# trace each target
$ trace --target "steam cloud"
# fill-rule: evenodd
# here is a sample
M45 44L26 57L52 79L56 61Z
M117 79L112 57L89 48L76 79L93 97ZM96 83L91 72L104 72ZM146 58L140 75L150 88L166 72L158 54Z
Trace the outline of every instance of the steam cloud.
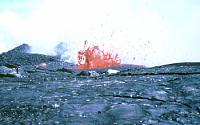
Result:
M173 26L169 19L165 19L162 13L151 8L152 0L145 0L141 2L134 2L130 0L53 0L44 0L37 5L37 7L31 10L29 14L25 16L19 12L8 9L0 10L0 52L3 52L23 43L29 43L32 47L32 52L36 53L40 53L53 55L58 53L67 61L76 63L77 59L77 52L83 48L84 41L86 40L92 44L103 46L103 49L113 52L118 53L122 60L122 63L152 66L176 62L191 61L200 61L200 57L196 53L200 52L196 46L199 39L195 40L189 39L194 37L186 32L174 34L173 30ZM198 15L198 9L197 12L192 15L194 23L192 27L196 27L198 20L200 21L200 17ZM194 30L185 26L183 31ZM188 45L188 40L193 41L189 47ZM183 30L179 26L177 32L181 31ZM184 37L185 33L190 37ZM55 50L55 47L60 49ZM185 38L178 38L181 36Z

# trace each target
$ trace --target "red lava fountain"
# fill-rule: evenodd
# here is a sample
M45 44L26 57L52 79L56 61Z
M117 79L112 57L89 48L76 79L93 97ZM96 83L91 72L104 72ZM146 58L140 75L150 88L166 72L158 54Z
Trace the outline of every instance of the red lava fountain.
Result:
M106 68L114 66L119 66L121 63L121 61L118 55L119 54L113 54L109 52L106 52L100 49L99 46L89 46L87 45L87 41L85 41L84 44L84 49L79 51L78 54L78 65L80 69L95 69Z

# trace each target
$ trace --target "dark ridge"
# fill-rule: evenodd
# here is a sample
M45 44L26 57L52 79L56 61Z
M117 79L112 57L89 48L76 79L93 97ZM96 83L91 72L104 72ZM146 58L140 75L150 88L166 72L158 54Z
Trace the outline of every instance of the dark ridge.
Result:
M60 68L62 69L58 69L55 71L65 72L69 73L73 73L74 72L70 69L64 68Z
M143 75L141 76L150 75L191 75L200 74L200 72L169 72L163 73L165 72L161 73L152 73L154 72L150 73L133 73L130 72L126 73L117 73L121 76L138 76Z
M8 54L12 53L14 54L17 53L29 53L31 50L31 46L30 46L27 44L23 44L19 46L14 48L14 49L11 50L6 53L10 53Z
M16 75L12 74L8 74L0 73L0 78L3 77L16 77Z
M136 96L121 95L101 95L104 97L114 97L123 98L138 99L147 100L152 101L156 101L165 103L169 102L173 103L177 103L185 106L189 108L192 108L192 106L186 103L181 102L176 100L164 100L158 99L154 97L150 97Z
M18 68L19 65L10 64L6 64L3 66L6 66L8 68Z
M133 96L119 95L103 95L104 97L108 96L109 97L114 97L125 98L138 99L143 99L151 101L155 101L164 102L168 102L165 100L163 100L152 97L147 97L137 96Z
M46 62L45 63L56 61L60 61L59 60L57 57L44 55L40 54L36 54L22 53L17 53L15 54L6 54L0 55L1 61L0 59L0 63L1 67L3 65L27 65L31 64L30 65L34 64L34 65L42 63Z
M51 56L40 54L32 54L27 52L30 52L30 48L32 48L27 44L23 44L5 53L0 54L0 66L5 65L3 66L8 65L10 66L11 64L12 66L15 65L34 65L42 63L55 62L60 60L61 59L55 56Z
M158 66L152 67L155 68L159 68L173 66L200 66L200 62L183 62L179 63L175 63L169 64Z

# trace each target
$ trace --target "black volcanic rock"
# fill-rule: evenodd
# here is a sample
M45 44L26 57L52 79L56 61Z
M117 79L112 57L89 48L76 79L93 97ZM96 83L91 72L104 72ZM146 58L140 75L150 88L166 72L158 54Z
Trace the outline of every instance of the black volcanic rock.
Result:
M60 68L62 69L58 69L55 71L65 72L69 73L73 73L74 72L70 69L64 68Z
M35 65L40 63L49 62L54 62L59 61L59 58L54 56L50 56L41 54L35 54L29 53L31 48L28 44L23 44L5 53L0 54L0 66L9 65L30 65L28 64Z
M128 65L124 65L116 67L112 67L113 70L121 71L115 74L109 74L107 69L84 70L78 69L76 65L60 61L57 57L38 54L33 54L29 53L29 46L24 44L0 55L0 124L4 125L11 124L50 124L91 125L95 124L100 125L110 125L114 124L125 125L139 124L152 125L164 125L168 124L179 125L200 125L200 63L180 63L154 67L149 68L141 66ZM41 63L46 65L36 65Z
M13 54L16 53L30 53L31 49L31 48L32 47L27 44L23 44L19 46L14 48L14 49L11 50L6 53L12 54L11 53Z
M121 125L125 124L130 125L134 124L157 125L164 125L168 124L179 125L200 125L200 83L200 65L187 63L186 67L184 63L178 65L174 64L158 67L147 68L139 67L133 68L133 66L122 66L112 68L121 71L113 76L106 73L108 69L88 70L74 70L73 66L59 62L49 62L47 67L42 67L31 65L20 66L18 78L16 75L15 65L0 66L0 124L57 124L82 124L91 125L95 124L102 125L108 125L117 124Z

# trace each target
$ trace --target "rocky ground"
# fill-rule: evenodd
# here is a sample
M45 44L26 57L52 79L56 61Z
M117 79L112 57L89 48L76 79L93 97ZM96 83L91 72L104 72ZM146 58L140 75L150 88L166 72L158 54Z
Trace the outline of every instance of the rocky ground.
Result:
M0 124L27 124L56 124L79 125L131 125L135 124L142 125L148 124L159 125L184 125L200 125L200 63L182 63L148 68L130 65L125 65L118 67L113 67L112 69L86 70L79 70L75 65L61 61L58 57L49 56L38 54L32 54L28 53L30 48L26 43L16 48L0 55Z

